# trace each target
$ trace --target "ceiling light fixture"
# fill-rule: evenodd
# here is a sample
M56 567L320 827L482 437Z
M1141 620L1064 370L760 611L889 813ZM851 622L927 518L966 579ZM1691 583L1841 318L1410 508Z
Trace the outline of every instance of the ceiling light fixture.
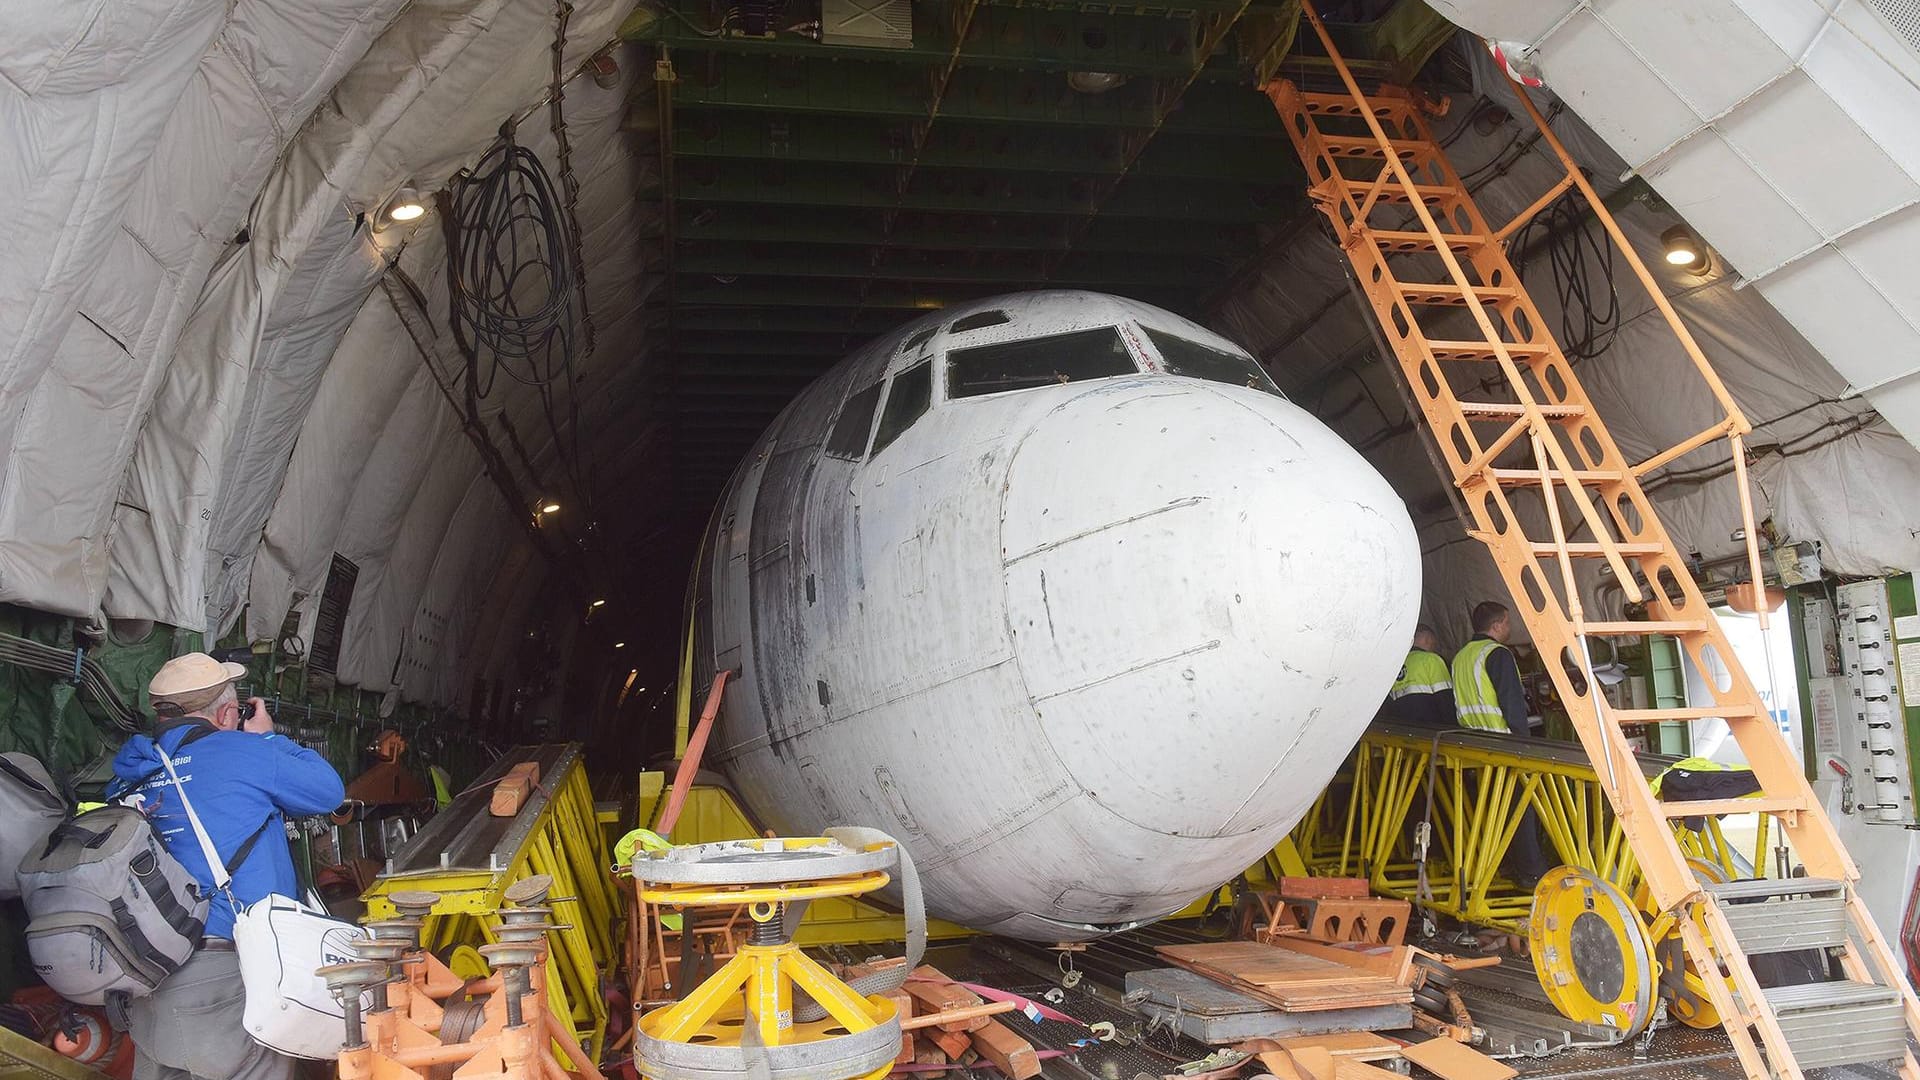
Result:
M1072 71L1067 75L1068 86L1076 92L1087 94L1102 94L1117 88L1126 82L1126 76L1118 73L1089 71Z
M623 641L618 641L613 644L613 649L623 649L627 644Z
M1660 235L1664 258L1668 264L1695 274L1704 274L1710 269L1711 263L1704 244L1692 230L1684 225L1676 225L1666 230Z
M418 220L427 214L427 204L414 185L410 182L401 186L388 201L378 217L376 224L381 227L392 224L407 224Z
M591 602L590 607L595 608L600 608L606 604L606 599L596 599Z
M540 514L555 514L561 510L561 504L555 501L548 501L539 508Z

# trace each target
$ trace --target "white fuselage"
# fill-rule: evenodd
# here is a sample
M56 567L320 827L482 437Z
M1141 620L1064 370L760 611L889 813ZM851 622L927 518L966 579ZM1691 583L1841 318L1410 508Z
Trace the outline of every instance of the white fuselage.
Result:
M1144 304L1089 293L1047 292L998 298L934 314L872 344L812 385L774 422L728 486L709 536L698 590L697 676L735 669L710 755L762 820L785 834L809 834L840 823L882 827L911 848L933 913L978 928L1044 941L1082 939L1167 915L1256 862L1305 812L1370 720L1399 667L1417 615L1420 578L1416 536L1400 499L1356 451L1274 391L1244 351L1196 325Z

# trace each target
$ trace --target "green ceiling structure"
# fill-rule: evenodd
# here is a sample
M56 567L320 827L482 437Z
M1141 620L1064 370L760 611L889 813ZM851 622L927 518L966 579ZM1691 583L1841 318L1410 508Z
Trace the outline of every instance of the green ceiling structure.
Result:
M1192 316L1258 254L1262 241L1305 212L1304 177L1259 83L1275 72L1313 80L1329 71L1299 40L1299 0L922 0L911 5L911 42L891 47L822 43L818 0L665 0L640 7L621 30L654 58L651 101L634 103L642 126L655 127L661 156L660 188L640 194L661 204L664 285L655 293L659 403L672 425L673 471L686 497L709 501L763 426L798 390L868 338L925 312L971 298L1038 287L1086 288L1128 295ZM1325 12L1366 76L1408 81L1453 30L1420 0L1375 0ZM1076 88L1074 72L1106 75L1098 93Z

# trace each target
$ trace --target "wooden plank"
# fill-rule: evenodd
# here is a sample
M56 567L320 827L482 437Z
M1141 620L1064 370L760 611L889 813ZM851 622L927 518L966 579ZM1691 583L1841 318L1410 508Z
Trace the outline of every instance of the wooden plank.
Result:
M1406 1005L1412 1001L1412 990L1360 975L1347 987L1314 987L1258 986L1197 966L1192 966L1176 961L1200 974L1220 981L1283 1012L1341 1011L1391 1005Z
M1335 1057L1365 1062L1390 1059L1400 1056L1403 1046L1399 1041L1368 1032L1342 1032L1330 1034L1278 1040L1280 1047L1289 1052L1297 1048L1314 1047L1325 1050Z
M944 1052L950 1060L956 1060L970 1049L972 1043L967 1033L936 1030L924 1034Z
M1254 942L1223 942L1216 943L1159 947L1158 952L1167 958L1202 966L1231 975L1236 979L1262 986L1283 984L1293 986L1341 983L1353 979L1356 973L1351 966Z
M947 1012L979 1005L984 1003L979 996L955 983L946 975L930 965L922 965L911 973L903 988L914 1000L917 1014L930 1014ZM992 1022L988 1016L981 1015L939 1025L943 1030L967 1032L979 1030Z
M1276 893L1283 898L1312 899L1333 897L1366 898L1371 896L1369 882L1363 878L1323 877L1281 877Z
M916 1050L914 1064L943 1066L951 1062L949 1056L938 1046L922 1043ZM944 1077L949 1070L943 1069L932 1069L915 1074L921 1077L935 1078Z
M1403 985L1408 985L1413 953L1413 947L1334 945L1295 934L1279 934L1267 939L1270 945L1365 971Z
M1030 1080L1041 1072L1041 1065L1033 1046L1012 1029L997 1021L988 1020L983 1028L968 1033L973 1047L984 1059L990 1062L1009 1080Z
M1307 1011L1398 1004L1410 1001L1411 991L1390 979L1341 963L1252 942L1226 942L1160 947L1159 954L1177 964L1288 1011Z
M914 1062L915 1047L912 1033L903 1026L913 1016L913 1003L911 997L901 990L894 990L886 995L895 1005L897 1018L902 1024L901 1048L895 1059L895 1064L910 1064Z
M1291 1056L1282 1050L1274 1050L1257 1054L1256 1057L1272 1076L1277 1080L1309 1080L1309 1078L1297 1068Z
M538 782L539 767L537 762L523 762L512 767L494 786L489 803L489 814L498 817L513 817L526 804Z
M1336 1068L1334 1056L1324 1049L1312 1047L1303 1047L1285 1051L1292 1060L1297 1070L1311 1080L1336 1080Z
M1445 1039L1434 1039L1426 1042L1407 1045L1401 1055L1407 1060L1431 1072L1443 1080L1511 1080L1518 1075L1517 1070L1458 1043Z

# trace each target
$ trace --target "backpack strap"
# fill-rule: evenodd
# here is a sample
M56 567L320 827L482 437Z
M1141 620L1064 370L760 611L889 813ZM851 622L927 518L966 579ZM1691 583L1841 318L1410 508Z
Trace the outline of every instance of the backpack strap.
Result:
M163 919L184 938L196 942L204 935L204 922L181 904L162 871L158 860L148 855L134 860L130 868L145 893Z
M257 843L265 834L270 826L274 824L278 815L276 811L269 814L265 821L237 848L228 864L230 871L237 871L246 861L253 851Z
M0 769L19 782L38 790L44 791L64 801L61 791L50 789L45 784L8 759L4 755L0 755Z

